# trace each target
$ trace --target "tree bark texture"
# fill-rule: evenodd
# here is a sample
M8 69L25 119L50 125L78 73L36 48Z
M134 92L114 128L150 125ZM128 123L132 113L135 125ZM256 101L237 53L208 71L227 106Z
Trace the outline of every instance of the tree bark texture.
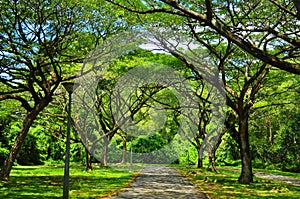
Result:
M108 154L108 147L109 141L107 137L105 135L104 140L104 144L103 148L102 161L103 166L107 166L108 162L108 159L107 161L108 157L107 158Z
M121 163L126 163L126 159L127 149L127 143L126 138L123 138L123 145L122 158Z
M85 149L85 153L86 165L86 171L92 171L92 169L91 156L89 151L86 147Z
M198 155L197 164L197 168L203 168L203 155L202 155L200 147L197 149Z
M245 116L240 116L239 121L239 137L240 153L242 161L242 170L239 178L239 182L245 184L247 184L253 182L253 178L252 165L250 151L249 139L248 130L248 116L246 115L247 116L243 115Z

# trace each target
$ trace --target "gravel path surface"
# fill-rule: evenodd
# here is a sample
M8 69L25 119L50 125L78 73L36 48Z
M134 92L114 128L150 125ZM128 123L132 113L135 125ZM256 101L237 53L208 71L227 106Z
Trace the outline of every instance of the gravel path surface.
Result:
M111 199L124 199L122 198L131 199L168 199L173 198L196 199L203 199L207 198L204 194L199 191L191 182L184 179L184 177L173 168L160 166L161 167L148 166L150 167L144 167L140 173L133 182L119 192L112 196Z

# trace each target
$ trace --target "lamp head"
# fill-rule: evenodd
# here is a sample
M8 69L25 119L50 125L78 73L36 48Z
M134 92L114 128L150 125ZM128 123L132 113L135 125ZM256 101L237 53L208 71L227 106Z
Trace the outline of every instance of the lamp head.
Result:
M73 93L73 91L75 87L74 88L75 84L74 82L63 82L62 84L68 93Z

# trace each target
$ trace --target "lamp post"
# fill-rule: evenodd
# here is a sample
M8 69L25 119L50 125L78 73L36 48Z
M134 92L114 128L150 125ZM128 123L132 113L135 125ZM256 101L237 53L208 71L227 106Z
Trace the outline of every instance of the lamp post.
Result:
M133 148L132 145L132 136L131 139L131 143L130 156L130 172L134 171L133 170L133 162L132 151L133 153L132 148Z
M190 166L190 146L189 144L188 153L188 166Z
M69 100L67 112L68 112L68 124L67 131L66 150L65 162L64 173L64 178L63 195L63 199L68 199L69 197L69 172L70 154L70 135L71 117L71 96L73 92L74 84L73 82L66 82L62 83L69 95Z

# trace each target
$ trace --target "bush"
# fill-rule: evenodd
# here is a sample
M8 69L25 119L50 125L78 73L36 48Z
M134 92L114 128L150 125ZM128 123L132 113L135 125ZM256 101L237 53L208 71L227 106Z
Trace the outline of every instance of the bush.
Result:
M22 146L19 154L17 158L17 163L21 165L38 165L43 164L41 160L40 159L40 154L39 150L37 146L37 139L34 135L30 134L28 134Z
M196 149L193 145L190 145L190 148L186 151L179 157L179 164L184 165L197 165L198 153Z
M4 161L7 157L9 153L9 150L5 148L2 148L0 145L0 164L1 166L4 162Z
M132 144L134 155L134 162L153 163L157 164L162 163L167 163L175 157L171 156L174 154L171 149L161 150L164 146L168 145L168 141L161 136L162 135L158 133L147 136L141 136L134 140L133 140Z
M218 165L225 166L238 166L240 163L241 162L239 154L239 149L238 145L235 140L231 137L229 133L225 133L222 138L222 141L219 147L216 152L216 162Z

